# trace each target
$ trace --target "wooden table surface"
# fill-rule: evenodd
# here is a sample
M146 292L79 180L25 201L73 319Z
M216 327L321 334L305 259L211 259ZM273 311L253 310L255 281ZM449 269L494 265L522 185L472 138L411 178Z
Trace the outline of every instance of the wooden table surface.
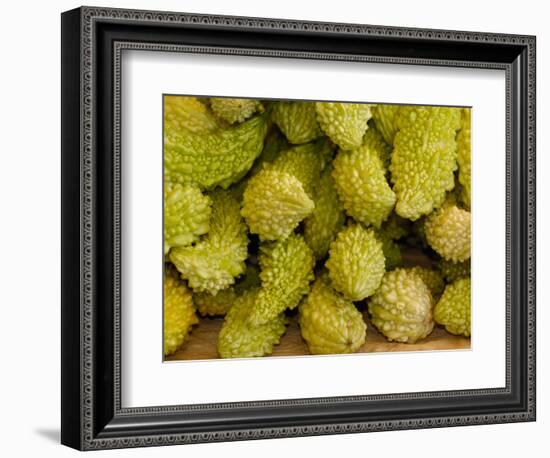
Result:
M367 323L367 337L366 342L358 352L362 353L373 352L391 352L435 350L466 349L470 348L470 339L452 335L448 333L442 328L438 327L426 338L415 344L404 344L387 341L368 321L365 316ZM187 341L176 353L165 359L170 361L183 360L202 360L219 358L216 347L218 334L223 321L223 318L201 318L200 322L193 330ZM293 317L290 322L280 344L274 347L273 354L265 357L308 355L307 345L301 336L297 320Z

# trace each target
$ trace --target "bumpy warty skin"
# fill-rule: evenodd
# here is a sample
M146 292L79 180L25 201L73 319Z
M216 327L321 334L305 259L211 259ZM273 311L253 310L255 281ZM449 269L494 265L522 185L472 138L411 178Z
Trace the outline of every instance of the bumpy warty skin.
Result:
M281 152L288 150L290 146L283 134L281 134L277 128L273 124L265 137L264 146L260 155L255 162L250 172L250 177L254 176L262 170L264 166L264 164L271 163L279 156Z
M249 99L227 98L210 98L210 105L214 114L230 124L241 123L259 111L263 111L262 103L257 100Z
M358 148L362 143L362 139L368 128L367 124L372 115L371 106L367 104L332 102L316 102L317 119L321 128L330 139L342 149L347 150Z
M265 115L256 116L238 125L227 127L219 127L212 129L203 129L187 128L187 119L193 115L183 116L180 111L172 111L170 115L175 119L168 121L165 113L164 144L164 170L166 183L195 184L204 189L211 189L217 186L227 188L246 174L262 150L267 127Z
M459 127L460 112L457 108L408 106L400 108L397 119L399 130L395 135L390 170L393 184L393 190L397 196L396 212L401 216L414 221L440 207L445 200L446 192L454 188L454 172L457 168L456 155L456 131Z
M379 158L382 165L385 173L387 172L390 164L391 158L392 146L387 143L381 133L374 125L372 122L368 124L370 126L363 138L362 148L363 146L375 152Z
M314 202L306 192L301 182L294 176L288 173L271 170L263 170L250 180L243 195L243 206L241 212L246 221L251 233L258 234L262 240L276 240L288 237L301 221L313 212Z
M366 342L366 325L361 314L351 301L345 299L328 285L323 279L319 278L315 282L312 290L305 301L299 306L299 321L301 333L308 346L309 352L313 354L333 354L352 353L356 351Z
M461 278L451 284L446 286L444 293L434 309L434 315L436 323L444 326L447 331L453 334L469 337L471 332L470 326L471 304L471 282L470 278Z
M471 213L454 205L445 205L440 209L428 216L424 225L426 237L429 244L439 255L448 260L455 262L461 262L470 258L471 244Z
M331 282L333 287L348 299L354 301L360 301L373 294L379 286L385 271L385 260L381 242L372 228L367 229L358 224L352 224L342 230L331 244L329 251L329 257L326 264Z
M373 325L390 341L405 343L413 343L426 337L433 330L434 324L432 311L433 301L429 288L418 274L406 269L398 268L385 274L379 288L369 301L368 308Z
M317 116L314 102L295 102L282 101L274 103L272 115L272 121L276 124L286 137L291 144L300 144L307 143L319 137L322 133L317 121Z
M215 295L207 292L195 293L193 296L196 307L201 316L224 316L233 305L238 298L247 291L254 289L260 286L259 272L256 266L247 265L244 275L237 279L235 285L217 292Z
M207 106L198 99L194 97L180 96L165 96L164 101L164 128L166 132L174 132L187 131L195 134L211 132L216 130L220 127L215 117L210 111Z
M334 169L333 174L337 191L341 201L347 213L357 221L367 225L372 225L378 228L387 219L395 204L397 198L386 180L384 166L376 149L372 147L370 143L365 143L359 148L349 151L340 150L333 162Z
M286 329L287 320L284 314L280 314L263 324L257 325L251 324L249 318L254 309L258 293L258 289L248 291L238 298L227 314L218 337L218 353L223 358L244 358L265 356L272 353L274 345L278 344Z
M437 266L442 273L443 276L447 282L451 283L460 278L469 277L471 273L470 260L455 263L455 262L444 259L440 259L437 263Z
M315 260L312 252L301 235L292 234L286 239L261 245L259 261L261 270L260 274L261 284L250 319L251 323L255 325L267 323L287 309L292 309L296 307L303 296L309 292L310 282L314 279L313 270Z
M314 187L318 180L321 172L332 155L332 150L326 140L320 140L311 143L295 146L285 151L281 152L277 158L271 163L265 165L264 169L288 173L296 177L302 184L308 195L312 196Z
M242 213L252 233L258 234L262 240L278 240L286 237L297 227L300 222L312 213L315 205L313 201L313 188L318 181L321 170L325 165L331 152L326 142L322 141L293 147L280 153L272 163L266 163L262 171L250 179L244 193Z
M397 116L400 106L398 105L390 105L378 104L372 108L372 115L376 128L379 130L387 144L393 145L394 137L398 130L397 120Z
M164 276L164 354L166 356L174 353L182 345L194 324L198 323L198 319L196 315L191 292L179 278L177 273L173 267L166 265Z
M246 269L245 260L248 256L247 248L248 242L246 227L240 213L239 202L227 191L218 190L211 194L213 204L209 233L193 246L175 248L170 251L170 259L176 267L184 279L188 280L189 286L196 292L208 292L213 295L235 283L235 278L242 274Z
M462 109L460 130L457 136L457 158L459 169L459 182L461 185L461 192L460 197L463 204L469 209L471 205L471 109Z
M230 188L238 200L242 203L243 196L250 179L257 175L264 167L264 165L273 162L278 157L281 152L288 149L289 145L285 138L273 124L266 135L262 151L245 177L233 185Z
M406 269L417 274L420 276L430 291L434 300L438 300L445 288L445 283L442 275L439 271L420 266L413 266Z
M330 244L344 225L345 219L343 208L337 195L332 174L332 167L327 167L323 171L319 180L314 189L314 209L312 214L304 220L304 237L307 243L313 251L317 259L323 258L328 252Z
M268 356L283 337L290 314L299 320L300 330L310 354L336 354L362 351L368 327L375 326L390 341L415 343L429 335L436 323L457 335L470 336L470 238L471 110L420 106L278 101L164 96L164 143L165 147L164 232L166 262L164 352L183 356L186 346L200 338L200 332L185 344L199 317L213 317L224 322L217 342L220 358L243 358ZM416 266L409 248L419 251L435 268Z
M193 185L167 184L164 188L164 253L167 254L171 247L175 247L186 246L198 240L200 236L207 233L210 227L211 207L211 199L207 196L203 195L199 188Z

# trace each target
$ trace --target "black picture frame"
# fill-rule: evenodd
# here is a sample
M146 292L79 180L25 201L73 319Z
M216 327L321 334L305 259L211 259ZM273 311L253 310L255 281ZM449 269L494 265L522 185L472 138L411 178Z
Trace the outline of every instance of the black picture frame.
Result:
M535 37L531 36L236 17L83 7L62 13L62 444L82 450L406 429L528 421L535 421ZM463 391L429 392L326 398L139 408L121 408L120 398L120 147L118 133L120 118L120 52L125 49L137 49L337 60L503 69L506 73L506 387Z

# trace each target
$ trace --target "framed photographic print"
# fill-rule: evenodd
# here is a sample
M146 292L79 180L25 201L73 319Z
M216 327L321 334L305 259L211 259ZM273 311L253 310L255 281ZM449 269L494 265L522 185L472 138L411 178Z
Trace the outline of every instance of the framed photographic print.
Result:
M535 37L527 36L83 7L62 14L62 444L83 450L528 421L535 420Z

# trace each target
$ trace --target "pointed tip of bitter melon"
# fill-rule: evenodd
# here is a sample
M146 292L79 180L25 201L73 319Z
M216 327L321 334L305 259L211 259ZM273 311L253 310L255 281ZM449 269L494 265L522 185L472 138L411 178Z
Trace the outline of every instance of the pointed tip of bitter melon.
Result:
M274 170L263 170L250 179L243 196L243 206L241 212L251 232L257 234L264 240L276 240L287 237L298 225L302 220L312 213L314 207L314 203L305 191L301 182L294 176L288 173Z
M346 299L329 286L323 278L317 278L306 300L301 303L299 310L299 321L301 333L311 354L339 354L356 352L365 343L367 327L362 315L352 302Z
M314 278L313 268L315 261L313 253L301 235L291 234L288 238L274 242L262 244L260 248L260 264L261 270L260 275L261 283L254 309L251 314L250 321L254 324L264 324L286 310L295 308L303 296L309 292L310 283Z
M322 133L317 121L315 106L314 102L292 101L279 101L274 104L272 115L272 119L291 144L300 144L307 143L314 140L322 135Z
M228 312L226 316L218 337L217 347L219 355L223 358L245 358L265 356L272 353L274 347L280 340L286 329L287 319L282 313L262 324L251 324L249 318L255 306L259 290L254 289L246 292L238 298Z
M368 128L368 122L372 115L370 104L358 103L324 102L316 102L317 119L321 128L330 139L341 148L345 150L350 150L360 146L364 135Z
M210 100L210 105L214 114L230 124L240 123L249 118L257 112L263 112L264 110L263 106L260 101L253 99L231 98L220 98L212 97Z

